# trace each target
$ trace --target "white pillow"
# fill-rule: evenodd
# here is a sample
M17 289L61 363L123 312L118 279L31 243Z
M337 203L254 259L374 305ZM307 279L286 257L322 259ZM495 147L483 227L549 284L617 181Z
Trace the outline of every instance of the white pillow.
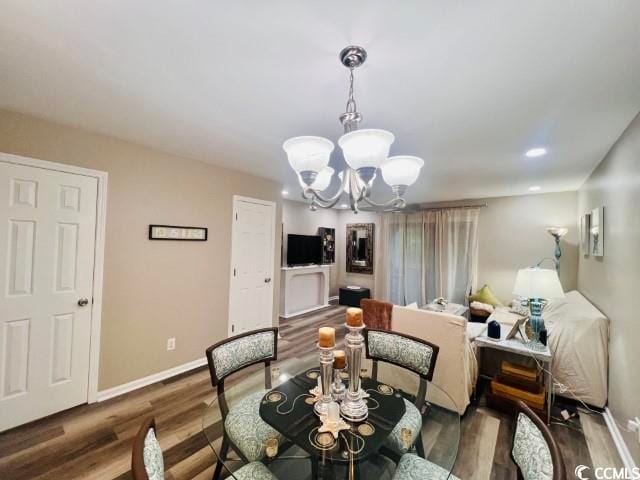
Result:
M417 302L413 302L413 303L406 305L406 308L417 310L419 309Z

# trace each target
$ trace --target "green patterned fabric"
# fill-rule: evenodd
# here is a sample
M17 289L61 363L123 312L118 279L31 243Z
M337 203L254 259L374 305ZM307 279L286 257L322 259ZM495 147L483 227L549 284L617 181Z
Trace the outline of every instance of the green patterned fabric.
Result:
M268 331L242 337L224 344L212 351L212 356L216 374L219 379L223 378L227 375L249 364L274 356L275 342L275 335L273 331Z
M265 443L268 438L277 438L280 443L282 437L279 433L267 424L260 418L259 411L260 404L266 391L259 391L245 398L230 408L230 410L225 420L225 430L229 438L234 444L250 462L256 461L262 459L265 454Z
M368 331L368 342L369 354L373 357L395 363L423 375L427 375L430 369L433 351L431 347L422 343L392 333L375 331Z
M447 480L445 479L460 480L443 468L425 459L413 454L404 454L398 464L392 480Z
M404 415L396 425L388 437L385 441L384 445L394 451L400 454L406 453L411 446L415 443L418 435L421 435L422 423L422 417L417 407L412 403L405 399L404 400L406 411ZM411 430L412 434L412 444L408 448L404 446L400 435L402 428L407 428Z
M146 472L149 480L164 480L164 467L162 450L157 439L153 428L150 428L145 437L143 451L143 460Z
M512 451L513 457L523 476L524 480L551 480L553 477L553 466L551 454L549 447L542 433L530 418L525 413L520 413L518 416Z
M259 462L252 462L246 465L245 465L238 470L232 473L232 477L238 480L278 480L268 469L265 465Z

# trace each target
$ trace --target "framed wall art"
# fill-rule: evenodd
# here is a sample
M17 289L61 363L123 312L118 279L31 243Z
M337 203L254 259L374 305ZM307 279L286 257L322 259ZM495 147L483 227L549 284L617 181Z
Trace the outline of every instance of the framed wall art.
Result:
M181 226L159 225L149 225L148 236L149 240L162 240L185 241L206 241L208 237L208 229L204 227L191 227Z

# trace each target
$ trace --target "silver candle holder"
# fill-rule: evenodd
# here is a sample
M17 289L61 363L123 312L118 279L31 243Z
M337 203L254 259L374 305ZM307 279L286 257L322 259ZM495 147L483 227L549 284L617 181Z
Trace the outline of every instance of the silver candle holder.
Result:
M331 393L333 400L337 402L341 402L345 398L346 392L346 388L342 380L341 374L345 369L338 369L334 368L333 370L334 380L331 386Z
M368 408L362 391L360 387L360 372L363 348L364 346L364 338L361 332L364 328L364 325L358 326L350 326L347 322L346 327L349 330L345 337L345 347L347 358L349 381L348 389L344 398L340 406L341 415L348 421L353 422L360 422L365 420L368 416Z
M328 411L329 405L333 400L331 392L331 388L333 368L333 351L335 347L319 347L320 353L320 374L322 390L322 395L319 401L316 402L314 406L314 410L317 415L328 415L329 409Z

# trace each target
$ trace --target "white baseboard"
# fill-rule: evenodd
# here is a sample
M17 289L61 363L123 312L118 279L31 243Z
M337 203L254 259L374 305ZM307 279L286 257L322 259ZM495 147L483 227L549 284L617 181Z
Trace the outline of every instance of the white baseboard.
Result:
M204 356L203 358L195 360L173 368L160 372L114 387L98 392L97 397L97 402L101 402L114 397L127 393L174 376L189 371L207 364L207 360Z
M632 471L636 467L635 462L630 453L617 424L609 408L610 407L605 407L603 414L604 419L619 454L627 471Z

